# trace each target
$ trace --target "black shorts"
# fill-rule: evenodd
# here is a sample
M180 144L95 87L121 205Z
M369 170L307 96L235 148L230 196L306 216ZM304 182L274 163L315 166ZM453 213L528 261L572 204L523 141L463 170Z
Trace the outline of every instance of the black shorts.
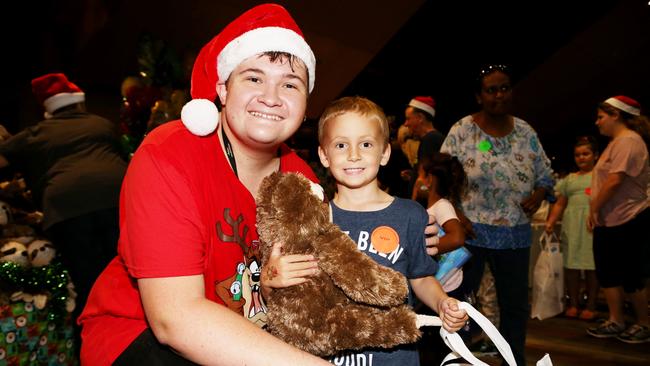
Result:
M150 328L147 328L123 351L113 364L115 366L143 365L180 366L197 365L184 358L173 351L170 348L159 343L152 332Z
M645 281L648 276L650 257L650 209L646 209L633 219L621 225L610 227L599 226L594 229L593 236L593 249L596 273L600 286L604 288L623 287L625 292L631 293L645 288Z

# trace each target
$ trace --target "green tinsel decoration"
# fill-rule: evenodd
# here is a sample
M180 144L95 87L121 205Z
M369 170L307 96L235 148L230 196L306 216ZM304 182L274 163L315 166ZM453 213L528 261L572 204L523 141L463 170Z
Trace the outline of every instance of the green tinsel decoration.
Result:
M13 262L4 262L0 263L0 284L5 288L12 292L20 291L31 294L38 294L45 293L48 297L46 308L49 310L47 316L49 320L60 324L65 318L67 313L66 308L66 302L69 296L68 288L69 278L68 271L64 269L62 263L55 258L51 263L45 266L24 268Z

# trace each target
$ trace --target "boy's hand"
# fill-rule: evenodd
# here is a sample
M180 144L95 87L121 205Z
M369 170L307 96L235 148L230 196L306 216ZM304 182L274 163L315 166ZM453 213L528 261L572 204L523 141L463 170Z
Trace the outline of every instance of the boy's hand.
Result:
M443 300L440 303L438 311L438 315L442 321L442 325L444 329L450 332L455 332L461 329L466 323L469 318L465 310L461 310L458 305L459 301L450 297L448 297Z
M315 275L318 271L318 261L311 255L283 255L281 249L283 244L277 243L273 245L272 251L266 264L261 270L261 286L268 294L272 288L283 288L303 283L308 281L308 277Z

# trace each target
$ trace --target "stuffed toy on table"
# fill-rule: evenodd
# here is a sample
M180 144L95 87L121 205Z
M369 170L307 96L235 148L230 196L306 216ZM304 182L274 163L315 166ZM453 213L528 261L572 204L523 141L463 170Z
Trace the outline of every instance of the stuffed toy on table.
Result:
M56 252L55 248L49 240L38 239L32 240L27 237L21 237L0 239L0 326L3 336L0 340L0 365L53 365L70 366L77 365L74 336L74 320L71 313L74 309L76 296L68 274Z
M264 179L257 196L257 227L262 255L262 271L273 271L266 266L274 243L282 243L282 254L310 254L317 258L320 272L302 284L273 290L267 299L268 315L267 326L272 334L305 351L320 356L333 355L343 350L356 350L368 347L388 348L417 341L421 335L418 326L435 320L414 313L405 302L408 292L407 280L402 274L379 264L357 249L356 243L336 225L330 222L329 205L323 201L322 190L312 193L312 186L319 187L300 174L276 172Z

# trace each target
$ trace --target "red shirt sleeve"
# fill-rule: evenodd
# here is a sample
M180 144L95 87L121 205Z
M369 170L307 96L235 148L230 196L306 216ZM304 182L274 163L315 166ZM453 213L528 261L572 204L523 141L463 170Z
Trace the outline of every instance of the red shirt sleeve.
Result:
M201 229L199 213L196 202L186 178L164 157L155 154L156 146L145 146L134 157L130 164L123 188L124 220L122 226L122 240L120 244L120 253L131 276L137 278L179 276L201 274L204 266L204 252L206 236Z

